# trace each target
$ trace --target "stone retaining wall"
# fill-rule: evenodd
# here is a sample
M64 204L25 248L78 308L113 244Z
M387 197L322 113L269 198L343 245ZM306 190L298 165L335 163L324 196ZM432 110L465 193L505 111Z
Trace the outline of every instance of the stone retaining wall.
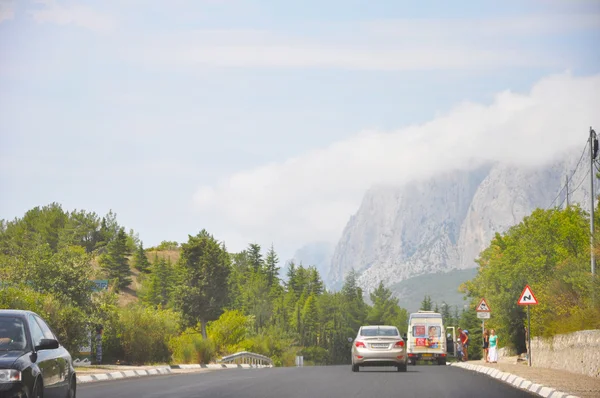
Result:
M559 335L547 339L537 338L533 337L531 341L532 361L532 366L556 369L562 369L571 372L578 373L593 377L600 378L600 330L587 330L563 335Z

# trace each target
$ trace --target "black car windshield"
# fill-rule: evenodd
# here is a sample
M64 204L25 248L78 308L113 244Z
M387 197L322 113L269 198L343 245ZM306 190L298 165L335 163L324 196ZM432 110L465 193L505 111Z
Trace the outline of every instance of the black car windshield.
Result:
M396 328L365 328L361 329L361 336L371 337L374 336L399 336L398 332Z
M21 319L14 317L0 317L0 351L15 350L24 350L27 344L24 325Z

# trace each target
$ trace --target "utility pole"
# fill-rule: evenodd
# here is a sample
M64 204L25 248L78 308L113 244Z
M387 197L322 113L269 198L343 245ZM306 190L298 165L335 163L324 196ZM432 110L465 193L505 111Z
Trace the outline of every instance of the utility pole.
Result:
M569 206L569 177L567 174L566 179L566 208L570 207Z
M590 127L590 135L589 139L590 153L590 204L590 234L591 256L591 268L592 278L595 274L595 269L594 240L594 231L595 233L594 224L594 213L595 201L594 180L595 176L594 169L594 161L597 155L598 147L598 142L595 131Z

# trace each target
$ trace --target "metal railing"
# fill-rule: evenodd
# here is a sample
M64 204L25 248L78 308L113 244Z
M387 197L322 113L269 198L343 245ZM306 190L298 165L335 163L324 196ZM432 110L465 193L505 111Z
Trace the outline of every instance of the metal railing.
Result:
M239 364L264 365L273 365L272 359L263 355L245 351L237 353L222 357L218 362L220 363Z

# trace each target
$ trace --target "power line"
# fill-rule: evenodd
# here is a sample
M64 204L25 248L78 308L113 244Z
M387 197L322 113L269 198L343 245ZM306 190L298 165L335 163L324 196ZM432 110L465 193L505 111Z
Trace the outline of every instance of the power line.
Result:
M571 195L578 190L589 175L590 173L590 171L589 168L586 174L581 181L577 186L570 194Z
M578 169L586 153L586 150L589 144L589 141L586 141L586 145L584 147L581 155L579 160L576 165L575 168L568 179L569 180L567 181L571 181ZM567 187L568 189L568 182L566 184L562 186L561 190L559 191L557 195L548 207L549 208L551 208ZM562 207L562 205L566 199L567 198L565 198L558 207ZM567 196L568 196L572 193L567 192ZM588 171L588 176L589 174L589 169ZM582 184L580 183L578 187Z
M568 196L570 196L574 193L581 187L583 183L589 175L590 173L590 171L589 168L586 174L582 179L575 189L572 191L568 192ZM561 208L566 199L566 196L562 201L557 207Z

